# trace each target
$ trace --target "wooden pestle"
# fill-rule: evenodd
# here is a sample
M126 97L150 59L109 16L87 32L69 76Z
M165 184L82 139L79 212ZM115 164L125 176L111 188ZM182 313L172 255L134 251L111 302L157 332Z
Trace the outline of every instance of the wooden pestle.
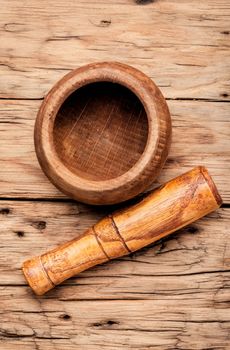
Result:
M36 257L24 262L23 267L24 274L29 284L36 294L41 295L72 276L93 266L121 256L126 255L154 242L198 219L218 208L222 202L221 198L213 181L205 168L200 166L170 181L163 186L154 191L140 202L135 205L123 210L115 212L101 220L77 238L58 247L40 256Z

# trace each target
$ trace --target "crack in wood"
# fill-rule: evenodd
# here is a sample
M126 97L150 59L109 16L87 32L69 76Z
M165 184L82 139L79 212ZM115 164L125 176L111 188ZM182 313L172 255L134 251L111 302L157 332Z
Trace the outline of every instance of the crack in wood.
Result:
M150 278L162 276L165 277L171 277L192 276L198 275L221 274L226 274L230 273L230 269L225 269L227 270L223 270L203 271L186 273L164 274L146 274L130 273L126 275L113 275L115 274L107 275L98 275L88 276L88 275L84 277L82 276L78 276L77 279L88 279L92 278L94 279L101 278L105 279L106 278L116 278L114 279L121 278L130 278L133 276L144 277L148 277ZM81 284L77 281L73 283L69 282L68 283L59 285L55 288L58 289L70 287L75 287L79 288L80 285L85 286L89 284ZM21 287L26 287L27 289L28 285L27 284L19 283L12 284L6 283L0 283L0 287L10 287L14 288ZM98 284L94 284L92 285L96 285ZM75 299L78 300L80 299Z
M157 0L135 0L136 4L141 5L145 5L159 1Z

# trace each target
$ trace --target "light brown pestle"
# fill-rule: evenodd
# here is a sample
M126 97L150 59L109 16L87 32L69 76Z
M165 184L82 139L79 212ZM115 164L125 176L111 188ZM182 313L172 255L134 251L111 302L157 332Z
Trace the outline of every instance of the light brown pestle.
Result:
M204 167L200 166L170 181L150 194L140 202L135 205L123 210L115 212L101 220L77 238L58 247L48 252L24 262L23 267L24 274L30 286L36 294L41 295L48 291L65 280L91 267L105 262L112 259L126 255L154 242L185 226L211 212L218 208L221 205L222 201L215 185L208 172Z

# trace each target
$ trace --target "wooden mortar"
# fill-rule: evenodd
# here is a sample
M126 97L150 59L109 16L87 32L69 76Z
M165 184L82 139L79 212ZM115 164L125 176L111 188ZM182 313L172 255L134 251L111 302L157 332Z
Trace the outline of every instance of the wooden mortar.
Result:
M44 100L38 114L35 126L35 147L38 159L43 170L53 184L69 196L83 202L97 205L118 203L133 197L147 189L158 175L165 162L169 150L171 135L171 124L169 111L165 100L160 91L150 78L138 70L124 64L112 62L102 62L88 65L70 72L53 87Z
M222 202L215 185L207 171L204 167L198 167L172 180L153 192L137 204L124 210L119 211L101 220L77 238L47 253L24 262L23 267L24 274L29 284L36 294L41 295L51 289L56 285L82 271L96 265L121 256L126 255L154 242L167 235L198 219L219 207Z

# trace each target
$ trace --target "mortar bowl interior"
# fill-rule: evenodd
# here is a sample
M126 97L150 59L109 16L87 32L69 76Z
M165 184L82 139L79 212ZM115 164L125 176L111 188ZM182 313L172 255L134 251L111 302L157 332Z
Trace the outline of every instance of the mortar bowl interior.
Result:
M113 179L118 177L125 173L135 165L143 153L147 142L148 134L148 119L144 107L141 102L135 94L127 88L120 84L109 82L95 82L86 85L73 92L64 102L61 106L56 116L53 129L53 138L56 152L64 165L72 172L80 177L94 181L103 181Z

